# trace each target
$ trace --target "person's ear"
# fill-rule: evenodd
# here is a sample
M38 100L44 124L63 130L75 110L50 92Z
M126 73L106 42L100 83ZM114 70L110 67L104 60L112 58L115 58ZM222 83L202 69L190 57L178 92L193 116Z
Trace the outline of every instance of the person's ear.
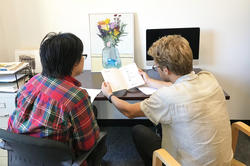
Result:
M167 67L164 67L162 70L164 73L169 75L169 71L170 72Z

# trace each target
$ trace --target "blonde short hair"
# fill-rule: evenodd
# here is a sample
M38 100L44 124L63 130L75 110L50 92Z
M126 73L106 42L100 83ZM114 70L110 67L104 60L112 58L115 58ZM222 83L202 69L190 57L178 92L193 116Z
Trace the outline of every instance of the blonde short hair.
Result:
M179 35L169 35L161 38L152 44L148 51L148 54L154 58L154 60L159 66L162 70L165 67L169 68L167 69L169 70L177 75L182 75L189 74L193 69L193 54L188 42L186 39Z

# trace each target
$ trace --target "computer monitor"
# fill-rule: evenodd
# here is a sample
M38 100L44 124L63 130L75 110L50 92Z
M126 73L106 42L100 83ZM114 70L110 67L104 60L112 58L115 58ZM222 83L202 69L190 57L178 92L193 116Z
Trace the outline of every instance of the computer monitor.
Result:
M199 48L200 32L200 28L198 27L193 27L189 28L177 28L159 29L147 29L146 32L146 64L147 66L151 66L154 64L153 59L152 57L147 54L148 49L150 48L153 43L159 39L164 36L171 35L180 35L186 39L187 39L189 43L193 53L193 64L198 64L199 56Z

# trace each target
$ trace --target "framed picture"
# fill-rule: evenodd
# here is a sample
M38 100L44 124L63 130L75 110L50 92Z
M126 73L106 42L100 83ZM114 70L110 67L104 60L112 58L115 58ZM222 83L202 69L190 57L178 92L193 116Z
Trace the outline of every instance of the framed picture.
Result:
M90 38L91 48L90 52L91 56L91 66L92 72L99 72L103 69L114 68L120 68L120 67L134 62L134 15L131 13L98 13L94 14L89 14Z

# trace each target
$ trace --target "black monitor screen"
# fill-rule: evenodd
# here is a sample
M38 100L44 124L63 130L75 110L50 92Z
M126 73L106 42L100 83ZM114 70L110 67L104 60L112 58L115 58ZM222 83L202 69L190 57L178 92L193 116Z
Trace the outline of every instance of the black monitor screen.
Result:
M193 53L193 59L199 60L199 46L200 32L200 28L196 27L194 28L181 28L163 29L147 29L146 32L146 60L153 60L153 58L147 54L148 49L150 48L153 43L159 39L164 36L171 35L180 35L186 39L187 39L189 43Z

